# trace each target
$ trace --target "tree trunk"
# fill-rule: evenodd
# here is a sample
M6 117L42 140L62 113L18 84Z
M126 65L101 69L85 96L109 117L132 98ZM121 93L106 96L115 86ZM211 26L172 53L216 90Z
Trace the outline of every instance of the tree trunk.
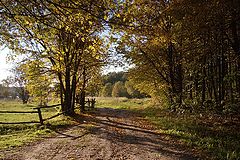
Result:
M74 111L74 110L71 109L72 105L72 98L71 81L71 73L70 66L71 64L69 62L69 52L66 52L66 56L64 60L65 62L65 85L64 102L64 111L66 115L72 115Z
M75 73L72 79L72 87L71 91L72 95L70 96L72 96L71 107L70 109L72 114L74 114L75 103L76 93L76 86L77 84L76 79L76 75Z
M84 66L83 71L83 75L82 73L83 77L83 81L82 88L80 96L80 108L81 112L84 112L85 110L85 94L86 80L86 69Z
M203 60L204 58L203 62L204 61L203 65L203 69L202 84L202 92L201 105L204 106L204 103L206 99L206 93L205 95L206 91L206 57L204 56Z
M85 111L85 92L83 89L80 94L80 111L83 112Z

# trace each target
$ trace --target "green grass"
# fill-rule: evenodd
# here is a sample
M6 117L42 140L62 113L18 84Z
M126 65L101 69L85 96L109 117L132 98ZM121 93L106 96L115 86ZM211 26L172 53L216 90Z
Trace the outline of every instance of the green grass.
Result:
M0 113L0 122L22 122L35 121L39 121L38 114L36 113L30 113L32 114L26 113L28 114L23 113L19 114L20 113L15 114L11 113ZM21 102L17 101L2 101L4 100L0 101L0 111L38 111L35 109L32 109L38 106L37 105L31 104L22 104ZM59 107L53 107L55 108L51 108L41 109L43 118L51 117L57 113L59 109Z
M141 111L146 117L149 120L158 127L160 133L168 134L172 137L187 145L188 146L197 148L201 150L206 153L209 157L209 159L220 159L224 160L229 159L235 160L240 158L240 143L239 124L235 124L228 119L229 118L224 118L218 115L204 114L198 114L188 113L180 114L174 113L164 110L153 108L147 108Z
M185 145L189 147L197 149L209 159L213 159L232 160L240 159L240 126L239 117L235 119L219 115L215 115L208 113L188 113L186 112L181 114L172 112L168 110L157 107L153 107L149 101L145 100L138 100L116 99L103 99L98 99L97 106L100 107L110 107L118 109L129 109L142 114L148 120L158 128L158 132L169 136L171 139L176 140Z
M20 146L29 142L35 141L35 140L39 139L43 135L53 134L54 132L53 130L65 127L67 127L74 123L68 118L63 116L59 116L59 117L53 119L46 122L45 121L45 125L41 126L39 125L41 124L19 124L15 125L9 124L10 125L4 124L0 125L0 149L8 149L14 147ZM0 113L0 122L8 122L39 121L38 114L34 113L35 114L14 114L10 113L6 114L2 113L1 115ZM37 106L36 105L24 104L19 103L21 102L15 101L0 101L0 111L33 111L33 108ZM46 118L56 114L58 109L52 108L48 108L50 109L43 109L42 112L43 118Z
M12 122L29 121L37 121L38 119L37 114L15 114L9 113L7 114L3 113L1 114L0 115L0 122ZM24 105L17 101L0 101L0 111L33 111L34 105L30 105L28 104Z
M148 104L149 100L150 99L129 99L121 97L117 98L107 97L97 97L96 100L96 107L102 108L107 107L118 109L130 109L130 110L138 108L138 109Z

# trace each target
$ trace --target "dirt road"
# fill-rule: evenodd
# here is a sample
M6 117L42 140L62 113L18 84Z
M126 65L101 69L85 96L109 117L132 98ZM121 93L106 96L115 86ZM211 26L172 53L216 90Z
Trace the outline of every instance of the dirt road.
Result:
M143 118L127 110L118 110L107 108L99 108L93 115L79 118L79 124L66 130L57 133L57 135L53 137L47 137L42 141L28 145L12 151L4 152L6 160L14 159L15 160L126 160L156 160L160 159L164 160L183 159L197 159L192 152L185 147L171 140L167 140L167 135L160 134L155 131L153 127L148 124Z

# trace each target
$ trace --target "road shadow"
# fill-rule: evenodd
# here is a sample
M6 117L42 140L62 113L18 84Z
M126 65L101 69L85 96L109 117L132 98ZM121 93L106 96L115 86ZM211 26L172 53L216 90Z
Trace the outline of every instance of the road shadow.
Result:
M173 157L177 157L179 159L189 160L196 159L202 159L197 155L191 149L184 145L179 143L172 137L169 138L168 134L159 133L155 130L152 130L152 127L147 127L142 125L138 119L138 114L130 111L126 110L107 108L98 108L88 116L80 116L82 117L75 116L74 119L81 124L83 123L92 124L92 127L87 127L85 128L89 133L112 142L115 144L128 144L136 146L144 149L150 152L158 153L162 155ZM79 127L85 127L80 125Z

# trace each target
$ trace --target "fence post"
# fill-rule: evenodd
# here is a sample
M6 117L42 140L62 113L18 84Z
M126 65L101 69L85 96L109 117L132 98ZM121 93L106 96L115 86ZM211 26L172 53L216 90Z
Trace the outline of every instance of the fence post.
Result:
M88 108L90 108L90 102L89 97L87 101Z
M43 120L41 112L41 109L39 108L37 108L38 112L39 120L41 125L43 125Z
M92 99L91 103L91 107L92 109L95 108L95 102L96 102L95 98L93 99Z

